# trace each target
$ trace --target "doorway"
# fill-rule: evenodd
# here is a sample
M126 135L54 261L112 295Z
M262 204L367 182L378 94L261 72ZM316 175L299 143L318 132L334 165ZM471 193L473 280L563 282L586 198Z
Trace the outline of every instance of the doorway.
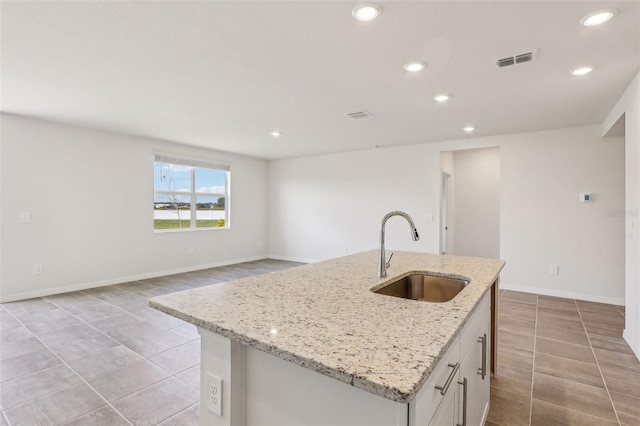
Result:
M452 219L452 212L453 214L451 193L452 185L452 176L449 172L442 171L441 206L441 233L440 237L441 245L440 250L441 254L450 254L453 250L453 244L452 233L449 229Z

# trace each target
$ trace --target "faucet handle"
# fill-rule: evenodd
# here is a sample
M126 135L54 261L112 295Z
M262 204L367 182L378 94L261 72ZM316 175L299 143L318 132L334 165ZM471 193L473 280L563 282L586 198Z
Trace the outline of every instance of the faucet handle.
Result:
M390 263L394 253L392 252L389 257L387 261L386 262L386 268L389 268L390 267Z

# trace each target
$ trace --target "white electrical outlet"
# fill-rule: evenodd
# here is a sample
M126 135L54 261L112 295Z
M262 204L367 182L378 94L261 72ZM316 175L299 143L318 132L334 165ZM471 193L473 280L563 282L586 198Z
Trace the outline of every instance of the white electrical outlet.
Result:
M206 401L207 409L216 415L221 416L222 390L222 381L219 377L215 376L211 373L206 373Z
M22 224L30 224L31 222L31 214L29 213L22 213L20 218Z
M194 250L193 248L189 248L188 250L188 254L189 256L193 256L194 254Z
M554 275L558 275L559 271L559 269L558 265L549 265L549 274Z

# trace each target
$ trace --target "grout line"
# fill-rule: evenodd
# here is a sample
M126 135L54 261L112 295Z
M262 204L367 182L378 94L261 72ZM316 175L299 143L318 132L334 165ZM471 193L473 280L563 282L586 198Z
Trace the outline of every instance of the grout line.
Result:
M161 420L157 423L158 425L179 415L183 413L197 405L201 403L200 402L199 400L198 402L193 404L178 412L166 418Z
M539 295L536 295L536 317L534 325L534 336L533 357L532 362L531 381L531 385L529 414L529 418L528 425L531 426L532 418L533 399L534 389L535 370L536 354L537 335L538 319Z
M576 302L576 307L578 311L583 327L585 333L589 342L589 346L591 350L597 366L606 391L618 423L621 426L621 422L617 410L610 393L608 386L601 369L599 361L596 355L588 333L586 329L578 303Z
M92 386L79 374L56 353L36 335L21 321L12 314L9 314L24 327L43 345L68 368L83 382L91 389L109 406L124 419L129 425L133 426L133 424L118 410ZM46 396L51 395L59 391L69 389L74 386L67 387L53 391L45 395L43 395L38 398L30 400L18 406L26 405L31 402L35 400ZM84 413L79 417L89 413ZM74 420L70 419L69 421Z
M0 411L0 417L2 417L6 424L10 426L12 424L9 421L8 416L7 418L6 413L3 409L3 411Z
M131 426L134 426L129 419L125 416L100 393L92 386L75 370L54 351L53 351L51 346L45 343L11 312L5 309L3 309L23 327L38 341L57 358L60 360L61 364L70 369L80 380L82 382L95 392L107 405L104 405L67 421L69 422L83 416L94 412L108 405L112 409L119 415ZM119 345L126 347L123 343L107 334L63 307L57 304L55 300L49 299L47 295L33 299L40 299L44 300L77 319L91 328L97 331L99 336L101 335L111 340ZM150 322L146 319L138 316L126 310L121 307L110 302L99 298L84 290L79 290L69 293L71 294L75 293L84 295L103 303L116 308L124 313L128 314L137 319L147 322ZM193 387L175 375L167 371L169 375L168 377L148 385L128 395L131 395L168 379L173 378L193 389ZM61 388L27 401L12 408L11 409L27 405L33 401L73 387L79 384L79 383L67 387ZM130 291L118 286L127 283L122 283L103 287L108 288L116 288L130 294L146 298L150 296L146 296ZM167 420L191 408L195 405L201 403L199 401L163 420L163 421ZM151 362L148 357L137 353L142 359L148 362L164 371L165 370ZM0 414L9 425L12 425L4 409ZM246 271L251 273L245 277L258 275L261 273L249 269ZM42 369L14 378L15 379L44 370L45 369ZM184 324L171 328L163 326L167 331L171 331L177 327L183 326ZM94 336L86 336L72 341L81 340L87 338L96 337ZM179 346L192 342L198 339L192 339L177 346ZM108 348L97 352L94 354L98 354L112 348ZM116 371L127 366L124 366L112 371ZM164 286L156 286L160 288L167 288ZM180 374L188 369L182 371L175 374ZM274 272L282 269L277 269L270 272ZM288 266L287 268L281 268L283 269L287 269L292 266ZM213 270L217 268L209 268ZM174 334L179 335L179 334L174 332ZM187 321L185 324L189 324ZM127 396L126 394L123 398Z

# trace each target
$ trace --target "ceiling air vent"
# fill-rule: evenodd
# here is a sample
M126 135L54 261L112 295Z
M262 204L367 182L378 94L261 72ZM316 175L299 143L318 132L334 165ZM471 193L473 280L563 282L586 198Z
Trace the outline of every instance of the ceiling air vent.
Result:
M536 59L537 55L537 50L532 50L532 51L511 56L503 58L498 59L494 62L499 69L504 67L527 62L530 62Z
M365 110L360 110L362 111L351 112L353 113L348 113L345 115L353 119L361 119L368 118L373 116L372 114Z

